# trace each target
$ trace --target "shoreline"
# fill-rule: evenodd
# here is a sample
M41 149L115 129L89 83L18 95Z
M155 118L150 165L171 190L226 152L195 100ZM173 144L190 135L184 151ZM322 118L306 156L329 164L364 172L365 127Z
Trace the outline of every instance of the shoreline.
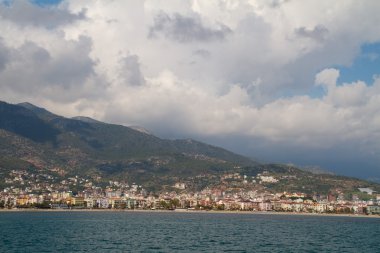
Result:
M364 218L375 218L380 219L380 215L349 214L342 214L320 213L301 213L289 212L257 211L220 211L212 210L208 211L204 210L189 210L185 209L167 210L155 210L133 209L27 209L29 208L24 209L18 208L20 209L0 209L0 213L13 212L119 212L142 213L176 213L180 214L187 213L214 214L227 214L258 215L276 215L291 216L326 217L341 217Z

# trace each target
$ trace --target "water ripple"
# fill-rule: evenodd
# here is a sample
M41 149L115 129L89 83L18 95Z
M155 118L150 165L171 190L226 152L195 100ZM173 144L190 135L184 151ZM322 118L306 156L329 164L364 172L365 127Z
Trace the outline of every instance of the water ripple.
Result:
M260 215L252 214L248 215L209 213L162 213L124 212L4 212L0 214L0 252L153 252L379 252L380 244L378 237L380 233L380 219L329 217L320 217L273 215Z

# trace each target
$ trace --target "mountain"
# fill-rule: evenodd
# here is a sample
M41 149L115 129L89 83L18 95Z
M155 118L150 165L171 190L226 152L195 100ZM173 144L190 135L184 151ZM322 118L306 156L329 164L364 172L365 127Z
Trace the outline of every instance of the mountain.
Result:
M128 126L131 128L140 132L147 134L152 134L150 131L140 126Z
M328 174L333 175L335 174L318 166L304 166L299 169L310 172L317 175L322 174Z
M85 176L95 179L101 183L110 180L121 180L140 184L152 191L173 190L172 186L177 182L185 182L189 189L197 190L207 187L222 187L248 188L261 190L266 189L276 191L301 191L306 192L353 191L359 187L371 187L380 192L380 186L374 183L352 178L331 175L324 173L315 174L299 169L294 166L275 164L262 164L224 149L190 139L178 140L168 140L159 138L139 128L135 129L121 125L109 124L85 117L66 118L52 113L29 103L11 104L0 102L0 174L7 175L12 169L23 169L53 175L59 179L78 176ZM276 183L264 181L264 177L277 179ZM0 182L1 187L6 182Z
M37 116L34 112L22 106L12 105L2 102L0 105L0 128L13 133L24 137L32 140L36 142L41 142L52 141L54 142L59 132L56 128L41 118ZM43 115L46 113L42 110L39 114Z
M72 119L82 121L88 123L101 123L101 122L96 120L89 117L81 116L78 116L70 118Z

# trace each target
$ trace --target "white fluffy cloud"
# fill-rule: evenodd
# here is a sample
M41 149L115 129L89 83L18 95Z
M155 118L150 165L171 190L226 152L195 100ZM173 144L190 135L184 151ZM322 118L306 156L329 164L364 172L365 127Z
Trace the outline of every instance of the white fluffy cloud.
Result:
M375 80L374 84L369 86L361 82L339 85L335 84L340 72L334 69L326 69L317 75L318 85L322 79L327 87L325 96L318 98L312 98L308 96L298 96L273 100L260 107L252 105L248 91L238 85L233 85L228 92L222 95L211 92L206 92L201 88L179 80L173 73L166 71L156 78L147 80L145 86L133 87L125 87L124 92L112 95L115 99L106 110L105 115L110 121L129 122L133 124L142 124L154 129L156 125L160 125L166 130L165 134L174 133L190 134L195 133L205 135L225 135L238 133L245 136L262 137L272 141L297 143L307 146L317 146L327 148L340 142L365 140L370 140L380 127L377 113L380 108L380 79Z
M375 78L373 83L339 83L339 70L335 66L349 66L360 53L361 45L380 42L378 30L380 2L365 0L359 4L352 0L342 2L320 1L251 0L241 1L218 0L202 1L197 0L187 1L130 0L126 1L85 1L65 0L59 6L39 7L27 2L15 2L0 5L0 99L12 102L30 101L67 116L85 115L112 122L130 125L141 125L164 137L184 137L193 136L216 142L247 154L257 152L252 146L261 147L269 153L275 147L292 147L296 150L331 151L350 146L357 147L359 153L377 155L380 148L376 141L380 133L380 79ZM226 136L236 136L236 140L244 139L243 146L222 141ZM323 96L313 96L312 90L323 90Z

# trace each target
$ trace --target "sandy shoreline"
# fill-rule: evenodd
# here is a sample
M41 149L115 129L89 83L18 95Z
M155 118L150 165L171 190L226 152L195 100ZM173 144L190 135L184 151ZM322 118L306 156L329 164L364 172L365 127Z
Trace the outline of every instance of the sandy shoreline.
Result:
M332 217L342 217L365 218L376 218L380 219L380 215L367 215L345 214L335 214L313 213L303 213L281 212L270 212L254 211L256 212L248 211L218 211L210 210L212 211L200 210L187 210L183 209L171 210L142 210L138 209L134 210L126 209L123 210L119 209L0 209L0 213L9 212L116 212L147 213L187 213L214 214L228 214L259 215L278 215L297 216Z

